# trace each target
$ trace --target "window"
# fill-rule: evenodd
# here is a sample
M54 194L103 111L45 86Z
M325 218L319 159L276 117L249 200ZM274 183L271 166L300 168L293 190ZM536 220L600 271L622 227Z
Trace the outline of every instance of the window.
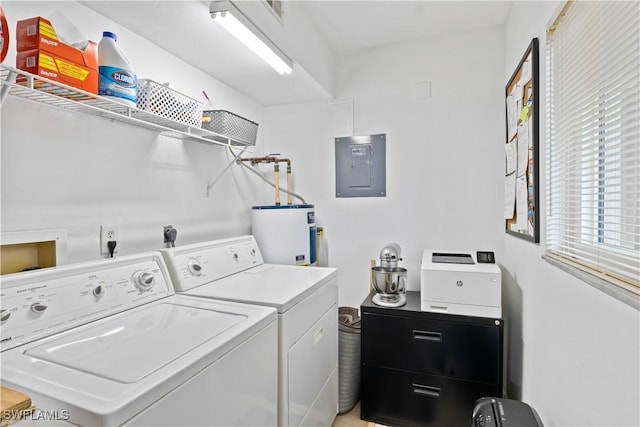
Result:
M640 2L585 2L573 1L565 4L558 17L547 31L547 225L547 255L601 277L640 294Z

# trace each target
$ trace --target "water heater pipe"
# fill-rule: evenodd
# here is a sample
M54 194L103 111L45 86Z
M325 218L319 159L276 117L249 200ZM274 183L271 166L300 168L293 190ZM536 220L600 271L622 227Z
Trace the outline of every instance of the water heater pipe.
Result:
M274 167L274 171L275 191L275 205L278 206L281 204L280 202L280 198L279 177L279 164L275 163Z
M281 205L280 198L279 175L279 163L286 162L287 164L287 204L292 205L291 186L291 160L286 158L280 158L272 156L263 156L265 157L242 158L238 159L238 162L250 162L252 166L254 166L260 163L274 163L275 189L275 205Z
M291 167L289 163L287 166L287 204L290 205L292 204L292 196L290 191L291 187Z

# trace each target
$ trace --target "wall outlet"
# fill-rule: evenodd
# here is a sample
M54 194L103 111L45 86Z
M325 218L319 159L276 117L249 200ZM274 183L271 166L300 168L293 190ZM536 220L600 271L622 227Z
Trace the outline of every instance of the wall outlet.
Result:
M102 225L100 228L100 248L101 254L109 254L109 251L107 243L110 241L116 241L117 243L114 253L118 253L118 247L120 243L118 237L118 226L108 226Z

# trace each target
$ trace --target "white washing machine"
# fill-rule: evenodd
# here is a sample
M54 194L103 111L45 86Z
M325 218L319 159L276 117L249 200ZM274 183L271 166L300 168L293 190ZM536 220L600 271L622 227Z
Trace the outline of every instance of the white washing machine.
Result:
M278 390L278 425L283 426L311 425L316 426L330 426L338 411L338 285L337 270L332 268L265 264L255 239L249 235L163 250L176 291L199 297L249 303L276 308L278 312L279 371Z
M0 371L1 385L29 395L37 409L22 423L43 425L60 424L91 426L117 426L121 425L172 426L250 426L277 425L277 314L273 308L175 295L162 256L158 251L150 253L3 276L0 286L2 299L1 332L2 365Z

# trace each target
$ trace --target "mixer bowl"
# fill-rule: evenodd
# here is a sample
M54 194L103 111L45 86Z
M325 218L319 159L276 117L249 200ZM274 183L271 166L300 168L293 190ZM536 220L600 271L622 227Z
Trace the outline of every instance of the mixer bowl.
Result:
M378 266L371 268L372 285L377 293L390 295L404 293L406 288L407 272L405 268L396 267L392 268L386 268Z

